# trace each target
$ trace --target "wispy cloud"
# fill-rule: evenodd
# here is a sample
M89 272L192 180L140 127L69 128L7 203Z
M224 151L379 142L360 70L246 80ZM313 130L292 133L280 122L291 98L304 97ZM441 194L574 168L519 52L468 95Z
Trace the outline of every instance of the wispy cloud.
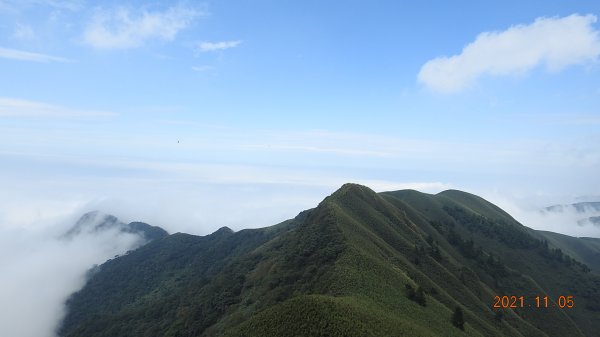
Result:
M337 148L318 146L292 145L246 145L247 148L252 149L257 149L279 151L286 151L314 153L327 153L336 155L351 156L361 156L384 157L392 156L392 154L388 152L377 151L365 149L345 148L341 147Z
M224 50L236 47L243 42L240 40L235 40L231 41L211 42L200 42L199 47L200 51L205 52Z
M112 10L99 10L85 30L84 35L84 42L94 48L101 49L124 49L140 47L150 40L172 41L180 31L188 27L195 17L206 14L200 10L179 6L175 6L162 11L150 12L146 11L136 12L123 7Z
M37 53L30 52L19 50L0 47L0 58L12 59L17 60L35 62L40 62L44 63L53 62L72 62L72 60L66 58Z
M42 5L51 7L59 9L64 9L74 11L81 9L83 6L83 0L27 0L23 1L21 0L19 1L31 5Z
M31 40L35 39L36 35L32 27L28 25L21 24L17 24L12 37L15 39L23 41Z
M0 117L107 117L116 115L116 113L104 111L80 110L46 103L5 97L0 97Z
M214 67L209 65L203 65L199 66L192 66L192 70L196 71L197 72L204 72L209 71L214 69Z
M503 31L483 32L471 43L466 46L460 54L448 57L440 57L430 60L422 66L418 75L419 82L436 91L451 93L461 91L478 80L482 75L491 75L498 76L524 73L540 65L545 65L549 71L558 71L570 65L580 64L597 59L600 54L600 32L592 27L598 18L594 15L582 15L574 14L566 17L539 18L529 25L519 25L511 27Z
M44 6L49 7L54 9L63 10L75 11L80 10L83 6L83 0L0 0L0 9L4 8L9 9L15 11L20 11L28 7L35 7Z

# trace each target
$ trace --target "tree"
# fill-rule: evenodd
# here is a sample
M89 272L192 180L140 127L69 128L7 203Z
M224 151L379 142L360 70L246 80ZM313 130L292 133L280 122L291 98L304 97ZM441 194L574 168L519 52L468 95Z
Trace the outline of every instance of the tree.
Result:
M456 306L454 312L452 316L452 324L458 328L462 330L464 330L464 325L465 321L464 320L463 311L460 307Z
M494 317L496 321L501 322L504 317L504 312L501 310L497 310L495 313L495 317Z
M414 300L414 299L416 295L414 288L409 284L405 284L406 293L408 298L412 300Z
M442 260L442 256L439 248L435 241L434 244L432 247L431 252L431 256L438 262Z
M426 298L424 289L419 285L416 290L416 292L413 286L407 283L405 286L407 298L408 298L413 301L414 301L422 306L426 306Z
M414 297L416 302L422 306L426 306L426 300L425 293L422 287L420 286L418 286Z

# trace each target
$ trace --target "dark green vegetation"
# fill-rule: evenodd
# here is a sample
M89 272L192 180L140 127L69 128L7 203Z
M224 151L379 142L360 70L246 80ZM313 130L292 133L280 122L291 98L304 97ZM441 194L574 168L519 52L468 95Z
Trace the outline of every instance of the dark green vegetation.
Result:
M600 274L600 239L596 238L576 238L561 234L544 231L536 231L541 236L551 245L555 247L560 247L561 251L577 260L586 264L591 270L597 274Z
M580 260L595 261L591 255L564 245L566 240L554 239L523 226L499 208L476 196L458 191L447 191L434 195L409 190L376 194L365 186L346 184L311 210L300 213L296 218L271 227L233 232L225 227L205 237L177 233L150 243L124 256L106 262L91 276L86 286L68 300L69 311L59 332L60 336L278 336L596 336L600 328L600 277ZM529 308L536 295L549 296L551 306L560 295L574 295L575 309ZM492 308L495 295L524 296L526 307L500 310Z
M464 330L464 324L465 324L464 320L464 316L463 312L461 308L457 306L454 311L452 318L452 324L456 327L462 330Z

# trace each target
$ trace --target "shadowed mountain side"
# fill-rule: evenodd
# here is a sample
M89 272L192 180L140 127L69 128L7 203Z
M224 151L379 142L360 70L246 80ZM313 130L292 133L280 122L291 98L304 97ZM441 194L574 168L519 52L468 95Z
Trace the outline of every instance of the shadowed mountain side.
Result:
M589 272L589 268L515 220L499 208L479 197L459 191L447 191L433 195L408 190L377 194L367 187L347 183L312 210L303 212L293 219L272 227L234 232L224 228L203 238L179 233L155 241L129 254L107 262L96 271L84 288L69 299L69 311L60 331L61 336L437 336L593 336L599 329L600 278ZM536 295L548 295L553 304L559 296L574 295L576 306L571 309L529 307ZM513 295L526 297L524 308L492 309L496 295ZM452 324L458 310L465 322L463 330Z
M578 238L552 232L544 231L535 231L537 234L553 246L558 248L566 254L586 264L596 274L600 275L600 239L596 238Z

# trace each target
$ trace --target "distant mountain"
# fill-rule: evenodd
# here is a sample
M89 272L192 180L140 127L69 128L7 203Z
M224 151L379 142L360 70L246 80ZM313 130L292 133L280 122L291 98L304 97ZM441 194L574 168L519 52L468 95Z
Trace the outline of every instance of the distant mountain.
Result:
M594 226L596 226L600 227L600 216L594 216L583 219L581 219L577 221L578 225L583 226L590 224Z
M600 216L596 216L588 218L591 223L596 226L600 226Z
M594 212L600 212L600 202L580 202L572 204L555 205L547 207L543 210L550 212L564 212L568 210L572 209L579 213Z
M126 255L106 262L89 280L85 287L68 300L68 313L59 331L59 336L262 336L598 336L600 327L600 276L576 257L594 262L593 251L599 242L590 240L588 250L576 248L584 239L556 237L554 233L539 232L523 226L500 208L473 194L451 190L432 195L410 190L376 193L364 186L347 183L313 209L301 213L295 218L271 227L235 232L225 227L208 236L196 236L178 233L158 239ZM495 297L514 295L516 308L494 309L494 304L503 304ZM559 309L557 305L570 306L573 299L574 307Z
M163 229L156 226L152 226L142 222L132 222L127 224L120 221L115 216L102 213L98 211L93 211L84 214L75 224L75 225L64 234L63 237L68 239L83 233L98 233L110 230L116 230L125 233L137 234L143 237L146 241L150 241L162 238L169 234Z

